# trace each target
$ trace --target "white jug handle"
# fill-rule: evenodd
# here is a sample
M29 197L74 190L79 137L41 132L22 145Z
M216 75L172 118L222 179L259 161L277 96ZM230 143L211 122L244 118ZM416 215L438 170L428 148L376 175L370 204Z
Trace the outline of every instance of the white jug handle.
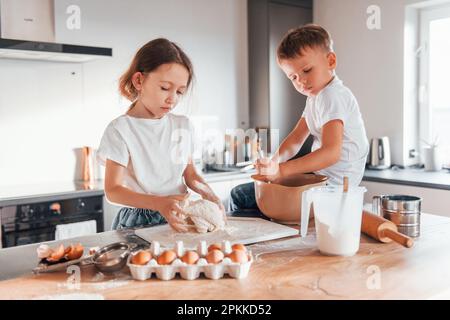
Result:
M381 207L382 196L373 196L372 203L372 212L377 215L382 216Z
M307 233L308 229L309 216L310 212L311 200L311 190L304 190L302 194L302 202L301 215L300 228L301 232L300 233L301 237L305 237Z

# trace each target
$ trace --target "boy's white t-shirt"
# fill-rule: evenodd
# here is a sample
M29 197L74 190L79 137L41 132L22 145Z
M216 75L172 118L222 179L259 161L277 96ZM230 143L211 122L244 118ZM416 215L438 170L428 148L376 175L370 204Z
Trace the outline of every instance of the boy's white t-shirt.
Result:
M193 128L188 118L184 116L169 113L161 119L144 119L123 115L113 120L106 128L97 151L97 158L101 165L105 165L107 158L127 168L126 173L122 184L136 192L164 196L185 193L187 189L183 179L183 174L193 150Z
M310 132L314 137L314 141L312 147L312 151L319 149L322 144L322 129L325 124L332 120L342 120L344 127L343 142L340 160L335 164L329 167L315 172L317 174L325 175L329 178L328 183L334 185L342 185L344 176L349 177L349 184L354 185L359 185L363 177L366 160L369 150L369 144L367 138L364 124L357 101L352 93L336 75L331 82L314 97L308 97L306 103L305 109L302 115L305 119Z

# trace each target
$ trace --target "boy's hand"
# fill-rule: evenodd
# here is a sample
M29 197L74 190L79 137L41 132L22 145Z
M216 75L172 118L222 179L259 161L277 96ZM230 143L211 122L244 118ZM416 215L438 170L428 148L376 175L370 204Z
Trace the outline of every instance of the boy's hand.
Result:
M280 172L279 163L278 159L262 158L263 159L258 159L255 164L255 168L256 168L258 174L265 176L265 178L269 181L273 181L280 177Z

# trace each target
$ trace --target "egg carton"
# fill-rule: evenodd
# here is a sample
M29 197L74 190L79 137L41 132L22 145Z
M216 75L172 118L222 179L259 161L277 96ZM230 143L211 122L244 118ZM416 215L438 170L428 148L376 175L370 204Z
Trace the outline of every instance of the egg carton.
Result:
M152 255L152 259L145 265L131 264L131 255L128 256L127 264L134 279L143 281L151 278L154 273L159 280L171 280L179 273L181 278L187 280L195 280L203 273L206 278L215 280L221 278L227 274L232 278L241 279L247 277L250 267L253 262L253 257L251 251L247 251L248 261L243 263L233 262L230 258L226 257L220 262L216 264L208 263L205 258L208 253L208 248L205 241L200 241L195 251L197 252L200 258L196 263L191 265L184 262L181 259L187 249L184 248L183 241L177 241L174 248L166 248L164 251L160 246L159 242L153 241L149 251ZM166 250L172 249L176 252L177 257L170 265L159 265L156 259ZM232 252L230 241L223 241L221 245L221 250L225 256Z

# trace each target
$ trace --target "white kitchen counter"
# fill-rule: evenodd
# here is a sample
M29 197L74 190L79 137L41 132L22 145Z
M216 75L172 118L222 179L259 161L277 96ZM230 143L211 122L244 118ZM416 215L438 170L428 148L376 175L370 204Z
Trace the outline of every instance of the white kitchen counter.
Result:
M374 170L366 169L364 175L363 180L366 181L376 182L392 184L418 187L435 189L450 190L450 172L447 170L443 170L435 172L428 172L423 169L411 169L413 168L399 169L394 167L394 169Z

